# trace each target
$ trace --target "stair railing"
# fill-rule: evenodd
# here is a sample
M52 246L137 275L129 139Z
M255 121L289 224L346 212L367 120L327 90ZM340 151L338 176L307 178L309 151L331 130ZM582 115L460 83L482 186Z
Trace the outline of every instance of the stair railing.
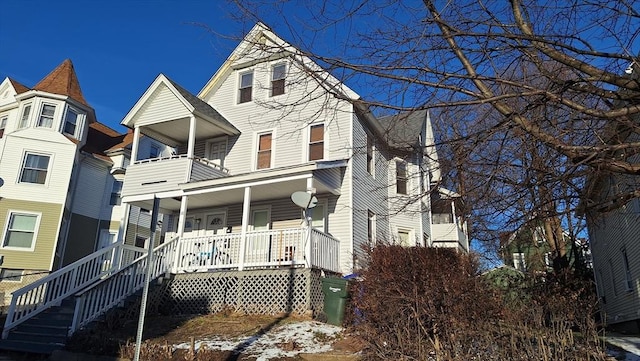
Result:
M69 330L69 336L118 304L139 290L143 288L145 280L148 258L146 253L131 263L123 267L118 271L101 280L97 283L75 294L76 303L72 325ZM173 265L178 242L177 237L156 247L153 252L153 261L151 279L155 279L167 273Z
M11 329L51 307L59 305L62 300L99 280L103 277L117 270L120 266L119 260L130 259L134 253L140 251L136 248L117 243L97 251L54 272L43 278L13 292L3 331L2 338L6 339Z

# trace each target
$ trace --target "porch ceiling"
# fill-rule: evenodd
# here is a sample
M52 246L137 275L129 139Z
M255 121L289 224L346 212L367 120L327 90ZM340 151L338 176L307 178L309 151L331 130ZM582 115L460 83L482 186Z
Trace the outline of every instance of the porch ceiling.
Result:
M190 118L181 118L173 120L148 125L141 127L141 133L149 136L168 145L175 147L182 144L187 144L189 138ZM196 116L196 140L214 138L219 136L230 135L233 133L214 123L205 119Z
M318 169L318 164L308 164L301 166L269 170L244 174L211 180L183 184L182 192L172 192L168 195L157 194L160 199L160 207L164 212L169 211L174 212L180 210L180 196L185 193L188 197L188 208L193 209L218 207L233 204L242 204L244 199L244 188L251 187L251 202L267 201L276 199L289 198L293 192L307 190L307 179L312 179L312 185L316 190L316 194L340 194L340 190L326 184L313 175ZM151 196L146 199L138 199L130 203L149 210L152 206ZM343 163L337 162L331 167L343 167ZM341 185L341 180L336 183Z

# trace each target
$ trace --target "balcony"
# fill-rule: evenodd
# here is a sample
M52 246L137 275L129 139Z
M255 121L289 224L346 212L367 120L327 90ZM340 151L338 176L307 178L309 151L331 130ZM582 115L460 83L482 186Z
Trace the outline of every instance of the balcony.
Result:
M175 191L179 189L178 185L189 182L226 177L230 175L227 169L209 161L207 159L195 157L190 159L186 154L164 157L141 160L135 162L127 167L122 195L127 196Z

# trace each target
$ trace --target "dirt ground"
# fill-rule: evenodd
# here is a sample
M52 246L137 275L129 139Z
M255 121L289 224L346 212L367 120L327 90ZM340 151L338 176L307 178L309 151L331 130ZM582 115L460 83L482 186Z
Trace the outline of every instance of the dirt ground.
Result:
M233 360L256 360L255 350L250 353L244 349L277 330L311 322L308 318L289 316L242 315L221 313L223 314L186 316L182 315L154 316L146 318L143 336L144 344L141 350L141 358L157 361L166 360L212 360L216 361ZM118 356L128 358L133 356L137 325L137 320L107 320L97 327L77 333L68 343L67 349L74 352ZM356 337L343 330L329 337L312 326L305 326L312 335L314 342L324 345L335 351L346 354L356 353L363 348L362 342ZM209 349L206 344L202 346L198 341L211 339L222 340L245 340L230 349ZM302 341L284 337L281 342L270 347L284 351L303 351ZM298 354L291 356L274 356L260 359L277 361L294 360L302 360ZM183 344L182 349L174 350L177 344ZM316 324L318 329L323 329L323 324ZM194 352L191 348L199 350Z

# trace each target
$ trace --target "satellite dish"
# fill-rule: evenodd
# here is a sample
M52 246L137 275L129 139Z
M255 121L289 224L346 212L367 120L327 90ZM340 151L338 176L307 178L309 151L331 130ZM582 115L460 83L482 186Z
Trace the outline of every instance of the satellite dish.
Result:
M292 201L301 208L306 209L313 208L317 205L318 201L316 197L309 193L302 191L295 191L291 196Z

